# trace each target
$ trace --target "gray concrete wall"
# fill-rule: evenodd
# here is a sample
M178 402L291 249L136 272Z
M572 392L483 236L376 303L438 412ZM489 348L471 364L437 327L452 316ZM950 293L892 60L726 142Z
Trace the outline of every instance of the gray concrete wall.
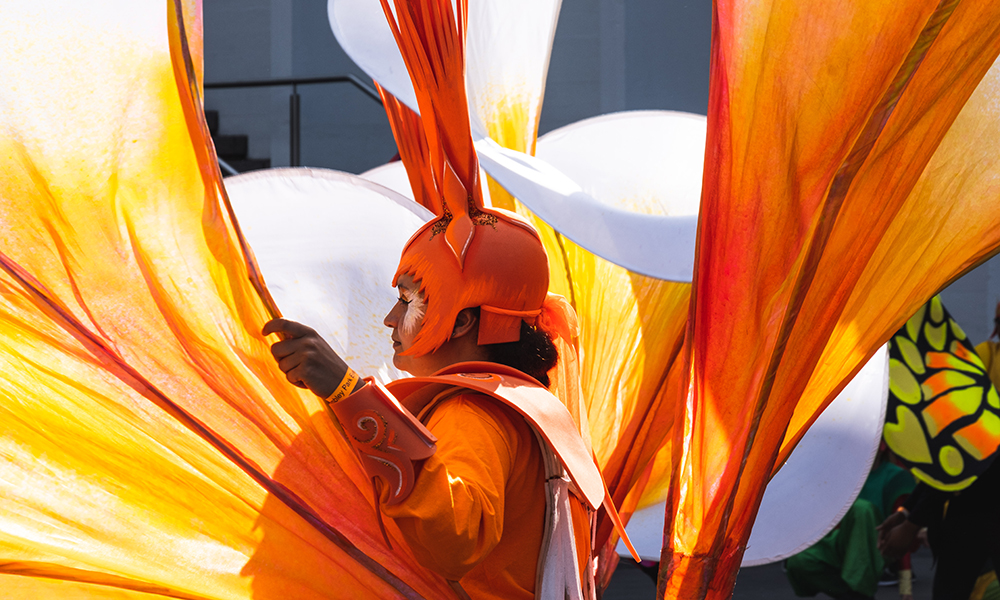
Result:
M665 109L705 114L707 109L709 53L711 24L711 2L707 0L690 0L686 2L654 0L564 0L554 43L539 132L544 133L585 118L622 110Z
M339 47L329 27L325 0L205 0L203 7L205 36L205 81L214 82L355 74L367 79ZM303 165L325 167L356 173L387 162L396 151L384 112L379 104L349 84L316 84L298 87L301 109L301 161ZM224 134L249 134L249 153L251 158L270 158L272 166L287 166L289 162L289 87L205 91L206 107L220 112L220 131Z
M942 292L942 300L945 306L975 345L987 339L992 331L995 312L997 304L1000 300L1000 257L995 257L956 281Z
M541 133L593 116L621 110L660 108L705 113L708 89L708 57L711 15L709 0L692 0L681 3L653 0L564 0L556 33L540 127ZM339 47L328 26L326 0L204 0L206 82L355 74L367 79ZM302 164L358 172L384 163L396 152L382 108L346 83L301 86ZM221 132L249 134L251 158L270 158L273 166L288 165L288 99L290 88L207 90L205 107L219 111Z

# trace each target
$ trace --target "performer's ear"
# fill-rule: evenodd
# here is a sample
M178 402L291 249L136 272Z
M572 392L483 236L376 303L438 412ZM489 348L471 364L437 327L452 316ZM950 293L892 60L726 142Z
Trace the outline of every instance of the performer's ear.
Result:
M472 333L478 335L479 318L478 313L475 309L467 308L460 311L457 315L451 338L456 339Z

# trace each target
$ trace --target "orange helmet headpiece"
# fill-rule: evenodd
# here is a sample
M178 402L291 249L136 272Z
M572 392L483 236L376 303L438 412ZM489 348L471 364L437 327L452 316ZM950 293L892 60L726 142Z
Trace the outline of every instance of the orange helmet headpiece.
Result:
M462 254L457 254L445 235L449 227L453 226L455 217L449 213L423 227L411 238L403 252L396 277L407 272L417 281L428 307L422 326L407 354L420 355L434 351L449 339L458 313L465 308L480 307L479 345L515 341L519 340L522 320L533 325L547 296L548 282L548 264L546 254L535 230L514 214L504 210L469 210L468 218L472 225Z
M394 281L405 272L417 281L428 307L423 324L407 354L423 355L434 351L450 338L459 310L480 306L479 345L519 340L522 320L533 324L546 299L548 286L548 259L535 228L513 213L484 207L477 156L472 141L465 83L465 40L468 0L458 0L455 12L451 0L394 0L395 12L390 9L389 0L380 0L410 74L420 110L418 117L381 89L396 139L407 141L399 149L418 202L436 211L439 218L426 224L406 243Z

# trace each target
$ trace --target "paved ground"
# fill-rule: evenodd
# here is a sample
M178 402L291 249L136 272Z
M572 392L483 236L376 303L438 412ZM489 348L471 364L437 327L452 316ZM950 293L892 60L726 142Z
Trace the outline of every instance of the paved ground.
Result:
M742 569L738 577L732 600L796 600L779 563ZM612 578L611 583L602 600L653 600L655 596L655 583L632 562L623 558ZM913 557L913 568L916 578L913 585L914 591L914 600L930 600L933 574L931 553L927 548L921 548ZM876 600L898 600L898 591L896 587L881 587L876 595ZM827 596L817 596L821 600L828 600Z

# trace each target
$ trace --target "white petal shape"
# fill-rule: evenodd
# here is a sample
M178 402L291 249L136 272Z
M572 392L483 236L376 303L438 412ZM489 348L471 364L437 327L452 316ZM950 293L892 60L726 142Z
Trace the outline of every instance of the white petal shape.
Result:
M505 147L529 153L536 137L550 56L562 0L505 0L470 3L467 45L467 88L471 113L487 126L490 137Z
M418 227L432 217L431 212L390 190L353 175L324 169L283 168L264 170L227 178L226 187L240 224L253 251L269 289L285 317L313 327L354 369L385 382L402 376L393 366L389 331L381 322L397 298L391 283L404 244Z
M697 216L675 216L645 215L603 204L584 192L574 181L544 161L526 154L504 149L488 138L473 132L482 168L503 187L552 227L588 251L639 274L671 281L690 282L692 278L697 224Z
M562 234L593 253L640 274L673 281L691 281L697 218L690 216L645 215L603 205L581 189L574 181L544 161L524 153L502 148L490 138L477 113L477 107L471 106L472 132L483 169L509 192ZM410 82L379 3L375 0L328 0L328 15L335 35L343 48L356 64L408 106L419 112ZM495 14L482 13L480 18L470 20L469 45L475 49L488 43L477 36L494 35L502 29L499 21L494 29L488 19L509 16L507 12L500 11ZM688 144L691 140L681 139L678 144ZM476 75L470 75L470 81L478 81Z
M813 545L838 524L859 494L874 461L882 434L888 390L888 353L884 345L818 418L767 487L742 562L744 567L761 565L782 560ZM626 528L641 557L650 560L659 560L664 524L664 504L660 503L635 512ZM618 553L627 557L628 551L619 542Z
M672 281L690 281L692 274L706 130L705 116L669 111L636 111L611 114L584 120L548 133L537 141L537 158L580 185L586 198L575 192L569 192L569 183L555 190L567 193L574 203L572 209L559 214L558 199L552 201L551 216L540 203L522 200L543 219L574 241L598 255L638 273Z
M404 166L401 161L394 161L374 168L359 174L359 177L375 183L387 188L399 194L412 201L416 201Z
M334 35L344 52L366 73L390 93L413 110L419 113L413 86L379 0L328 0L328 18Z
M612 114L586 119L550 132L538 140L536 155L581 185L585 192L605 204L634 212L664 216L697 216L699 210L707 119L703 115L672 111L632 111Z

